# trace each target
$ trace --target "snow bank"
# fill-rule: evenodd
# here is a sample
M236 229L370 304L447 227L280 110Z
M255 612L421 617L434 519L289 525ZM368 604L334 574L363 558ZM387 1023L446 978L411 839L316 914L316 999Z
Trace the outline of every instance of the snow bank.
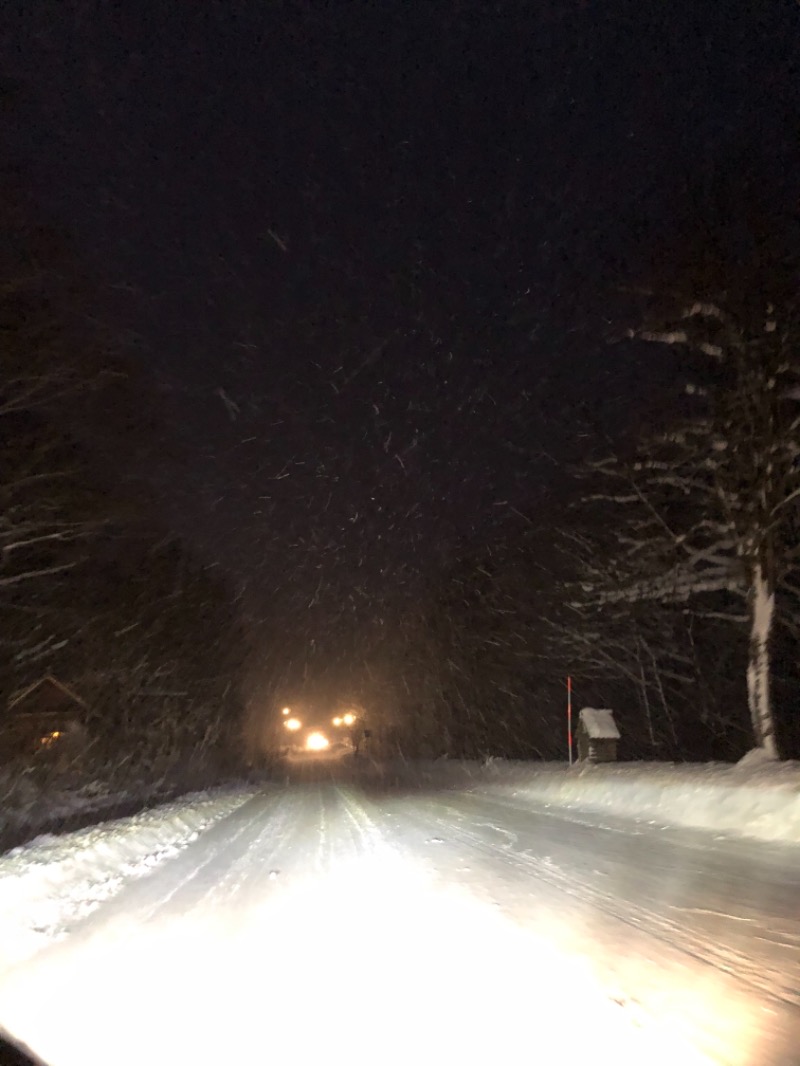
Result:
M220 789L194 794L124 819L108 822L59 836L42 836L0 857L0 971L33 955L40 947L63 936L71 926L119 891L123 885L144 875L188 845L213 824L229 815L259 790L255 788L230 790Z
M489 759L485 764L439 762L418 767L424 783L441 787L464 788L565 810L589 810L661 826L679 826L786 844L800 844L800 762L777 762L752 752L738 764L708 764L630 763L567 766L561 763L523 763Z
M43 834L75 831L103 820L117 820L129 817L187 795L222 787L247 787L266 779L264 771L254 771L221 777L210 768L197 767L173 771L157 780L111 781L102 776L77 785L66 776L37 781L18 765L0 766L0 853Z

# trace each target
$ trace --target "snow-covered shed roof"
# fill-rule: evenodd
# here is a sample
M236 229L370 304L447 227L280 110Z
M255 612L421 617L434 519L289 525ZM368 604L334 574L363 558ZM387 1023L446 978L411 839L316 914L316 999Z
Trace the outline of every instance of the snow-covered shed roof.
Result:
M30 707L35 711L63 710L66 705L75 704L87 711L87 703L71 688L51 675L45 675L37 680L15 695L10 699L7 706L9 711L25 713L26 709Z
M615 722L612 709L601 709L585 708L580 711L580 719L585 727L590 739L611 739L616 740L620 739L620 734Z

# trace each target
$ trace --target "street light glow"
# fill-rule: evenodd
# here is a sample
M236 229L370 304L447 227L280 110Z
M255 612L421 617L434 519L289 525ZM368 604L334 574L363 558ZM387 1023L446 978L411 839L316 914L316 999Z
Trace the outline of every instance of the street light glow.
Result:
M282 715L284 716L288 716L291 712L289 707L284 707L282 711Z
M332 723L334 726L338 727L342 725L342 718L339 716L333 718Z
M302 724L299 719L295 718L290 718L286 720L285 725L286 728L291 731L296 731L300 729Z
M342 718L343 724L350 726L354 724L356 720L356 716L351 712L347 712Z

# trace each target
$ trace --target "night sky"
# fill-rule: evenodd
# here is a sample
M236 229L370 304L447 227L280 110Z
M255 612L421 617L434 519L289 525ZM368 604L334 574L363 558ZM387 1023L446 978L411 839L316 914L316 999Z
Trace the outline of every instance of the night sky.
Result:
M605 341L630 311L618 293L673 243L688 189L734 167L789 205L800 131L799 8L792 3L628 0L351 2L42 2L22 4L0 53L15 104L4 115L7 160L32 183L45 217L69 230L78 259L95 280L97 311L152 378L161 399L163 460L155 469L121 472L153 481L166 520L234 578L252 619L281 608L288 630L319 647L368 641L463 545L481 545L532 519L546 523L568 461L579 457L586 417L614 432L640 416L670 376L652 353Z

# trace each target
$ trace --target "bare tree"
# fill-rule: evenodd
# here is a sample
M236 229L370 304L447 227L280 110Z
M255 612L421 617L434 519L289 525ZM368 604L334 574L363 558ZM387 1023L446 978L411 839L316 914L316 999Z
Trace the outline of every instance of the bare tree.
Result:
M771 305L755 327L713 302L693 302L665 329L640 331L632 337L688 349L706 361L687 385L691 410L676 426L643 442L631 461L610 458L594 464L591 473L606 486L586 498L610 516L614 524L612 556L603 564L588 563L583 576L581 603L603 608L634 603L694 604L697 612L711 618L750 623L747 680L748 702L755 744L775 758L779 754L770 692L770 641L776 618L776 594L788 587L797 552L788 534L795 522L800 493L800 368L795 348L800 338L800 324L790 310L779 314ZM732 609L737 598L745 601L746 611Z

